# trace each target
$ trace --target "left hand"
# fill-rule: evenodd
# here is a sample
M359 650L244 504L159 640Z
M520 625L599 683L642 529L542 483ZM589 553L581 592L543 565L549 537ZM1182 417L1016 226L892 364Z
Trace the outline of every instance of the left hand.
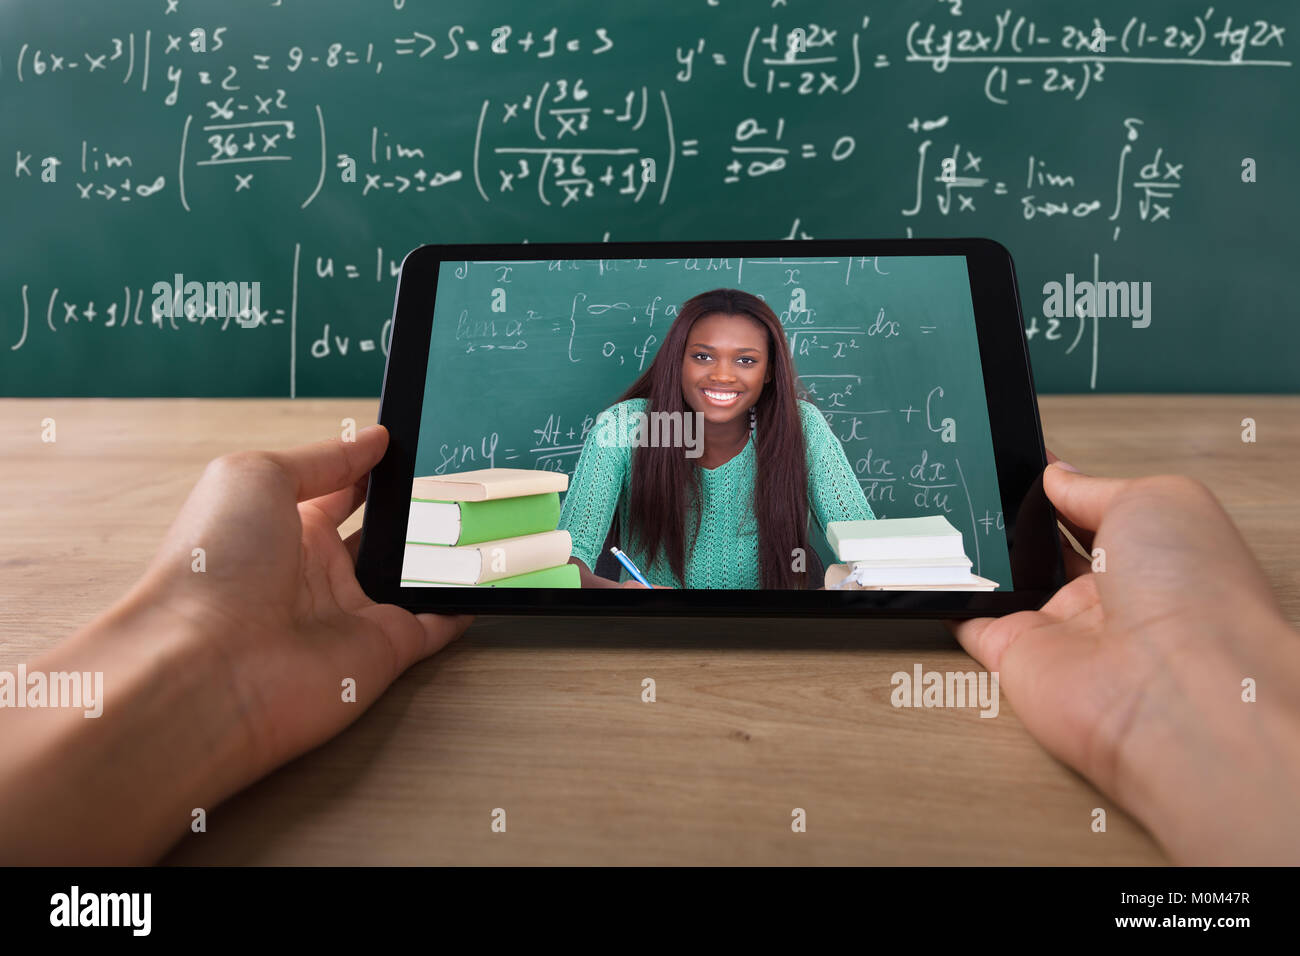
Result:
M330 738L358 717L407 668L441 649L465 630L473 617L412 614L396 606L375 604L363 591L353 571L360 531L343 542L336 530L364 501L368 474L384 455L388 432L378 424L359 431L354 442L330 440L277 452L245 451L211 461L170 528L143 582L153 597L190 619L219 649L231 691L237 696L249 737L252 779ZM342 701L344 679L355 680L356 703ZM204 571L192 571L194 548L203 548Z

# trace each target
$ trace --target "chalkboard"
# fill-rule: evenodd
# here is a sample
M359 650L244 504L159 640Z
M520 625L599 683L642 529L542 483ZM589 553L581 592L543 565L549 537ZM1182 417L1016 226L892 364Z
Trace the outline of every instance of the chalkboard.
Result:
M972 0L595 2L450 4L419 0L149 0L133 3L10 1L0 5L0 126L5 132L3 271L0 283L0 393L11 396L378 396L388 341L396 269L406 251L425 243L939 236L989 236L1009 247L1018 265L1036 382L1042 391L1294 391L1300 338L1289 281L1297 258L1296 77L1290 54L1299 9L1289 0L1051 3ZM1046 314L1044 286L1070 277L1146 287L1149 318ZM187 283L240 283L257 301L233 318L219 295L180 300Z
M959 530L974 572L1011 588L1009 558L966 263L961 256L912 257L572 260L444 263L440 271L416 454L416 475L432 475L488 467L540 468L571 473L597 414L609 407L653 359L682 302L715 287L740 288L762 297L781 318L805 398L819 407L841 444L878 519L942 514ZM825 565L834 560L816 526L811 539Z

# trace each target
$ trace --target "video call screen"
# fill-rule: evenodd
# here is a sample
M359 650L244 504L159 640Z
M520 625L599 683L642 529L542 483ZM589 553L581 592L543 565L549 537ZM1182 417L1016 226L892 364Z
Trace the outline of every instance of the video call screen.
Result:
M1010 590L1013 586L966 260L962 256L652 259L443 262L439 271L401 580L403 587L682 588L760 589Z

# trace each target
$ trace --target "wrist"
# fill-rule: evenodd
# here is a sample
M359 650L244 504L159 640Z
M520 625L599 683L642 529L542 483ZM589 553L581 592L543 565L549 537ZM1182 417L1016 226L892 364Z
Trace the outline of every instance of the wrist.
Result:
M1300 653L1300 637L1279 614L1267 609L1241 608L1239 614L1185 629L1178 656L1162 659L1134 705L1129 730L1116 748L1113 796L1151 831L1176 862L1187 864L1260 864L1293 862L1300 850L1300 825L1292 809L1300 794Z
M100 714L88 719L80 709L56 708L14 711L4 716L16 732L0 749L6 756L0 795L0 832L5 858L11 862L140 863L154 860L184 834L196 807L206 812L249 780L252 764L249 730L230 682L218 676L230 672L220 655L220 643L198 620L175 612L142 584L88 625L28 665L28 672L102 674Z
M126 703L149 710L161 720L169 714L187 723L187 732L166 734L174 760L189 771L205 810L265 773L254 744L253 721L246 692L239 686L235 648L248 646L246 642L232 640L233 622L216 617L203 605L168 599L167 591L143 582L104 618L103 632L117 636L124 651L133 654L138 662L137 680L128 686Z

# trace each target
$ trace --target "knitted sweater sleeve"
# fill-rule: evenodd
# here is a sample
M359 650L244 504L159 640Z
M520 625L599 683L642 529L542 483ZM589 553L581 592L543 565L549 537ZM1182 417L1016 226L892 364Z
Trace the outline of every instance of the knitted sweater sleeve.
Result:
M593 570L611 525L615 511L629 476L633 448L628 435L618 435L617 405L600 413L585 440L563 503L558 528L569 532L573 541L572 554ZM638 409L633 407L637 400L632 400L627 403L629 413Z
M861 486L844 452L841 442L836 437L819 409L812 403L800 400L799 405L804 432L809 473L809 498L814 513L823 530L830 521L874 520L875 516L862 491Z

